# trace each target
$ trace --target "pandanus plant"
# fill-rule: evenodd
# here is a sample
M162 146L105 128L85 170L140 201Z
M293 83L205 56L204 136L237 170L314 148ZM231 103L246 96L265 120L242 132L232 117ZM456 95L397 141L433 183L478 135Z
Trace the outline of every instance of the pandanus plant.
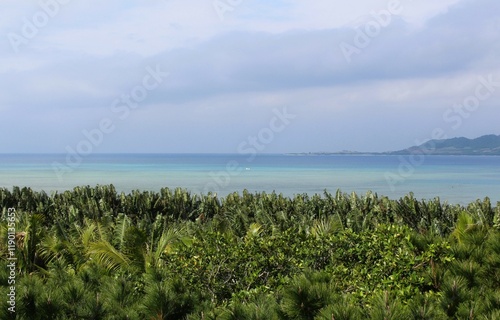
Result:
M496 318L500 306L500 254L499 207L493 209L488 198L463 207L441 203L439 199L418 200L411 194L398 200L391 200L369 192L363 195L341 193L316 195L301 194L290 198L277 193L233 193L221 199L214 194L194 195L185 190L164 188L159 191L119 193L111 186L77 187L72 190L49 195L26 188L0 189L2 216L0 220L0 236L6 240L8 232L6 216L7 208L16 208L16 242L19 318L82 319L123 319L188 318L267 318L334 319L365 317L379 318L440 319L444 315L457 318L477 317ZM1 268L2 295L6 294L8 249L5 242L0 242ZM2 303L1 319L12 317Z

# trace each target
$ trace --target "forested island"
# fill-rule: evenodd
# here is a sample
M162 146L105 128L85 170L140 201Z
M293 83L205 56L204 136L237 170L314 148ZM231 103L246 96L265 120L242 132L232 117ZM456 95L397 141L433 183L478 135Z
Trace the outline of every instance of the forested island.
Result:
M492 204L487 197L464 206L447 204L439 199L418 200L411 194L399 199L392 199L369 192L363 195L342 192L286 197L276 193L232 193L222 199L213 194L199 195L180 189L163 189L159 192L139 191L119 193L111 186L88 186L50 195L27 188L0 189L2 212L0 236L1 269L1 319L314 319L500 319L500 203Z
M291 155L334 155L338 154L351 155L407 155L417 153L419 154L424 153L428 155L493 155L497 156L500 155L500 135L485 135L478 138L472 139L461 137L437 140L430 140L420 145L396 151L380 152L364 152L344 150L339 152L323 152L301 153L291 153Z
M410 154L424 150L427 154L438 155L500 155L500 135L487 135L474 139L470 139L463 137L439 140L431 140L421 145L411 147L403 150L386 153L389 154Z

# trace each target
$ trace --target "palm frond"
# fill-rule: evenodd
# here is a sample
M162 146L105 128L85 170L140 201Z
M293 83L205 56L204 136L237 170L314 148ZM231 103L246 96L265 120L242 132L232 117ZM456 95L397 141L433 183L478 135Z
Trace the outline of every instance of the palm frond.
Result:
M97 261L101 266L110 271L128 267L130 263L129 259L122 253L120 252L107 241L101 240L102 241L93 242L88 245L87 253L90 259Z

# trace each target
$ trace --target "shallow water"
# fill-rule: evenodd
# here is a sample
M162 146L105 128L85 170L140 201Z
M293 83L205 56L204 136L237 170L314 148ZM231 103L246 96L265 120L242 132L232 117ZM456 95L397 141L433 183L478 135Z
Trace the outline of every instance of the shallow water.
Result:
M222 196L235 191L240 192L244 189L254 192L261 191L282 193L289 196L300 193L321 193L325 190L333 193L338 189L348 193L354 191L361 194L370 190L396 199L412 191L419 200L439 197L444 201L463 204L489 196L493 202L500 201L500 157L474 156L429 156L419 159L410 159L404 156L358 155L260 155L253 159L243 155L233 154L216 155L206 154L105 154L85 156L81 162L70 165L63 155L0 155L0 187L28 186L36 190L61 191L80 185L114 184L118 191L143 190L158 190L163 187L182 187L198 193L216 192ZM60 164L54 168L54 161Z

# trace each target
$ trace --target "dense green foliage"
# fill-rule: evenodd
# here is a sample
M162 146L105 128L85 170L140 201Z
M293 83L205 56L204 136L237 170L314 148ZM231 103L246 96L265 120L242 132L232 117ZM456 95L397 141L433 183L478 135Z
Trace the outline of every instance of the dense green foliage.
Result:
M272 193L233 193L221 199L213 195L193 195L182 189L148 192L117 193L113 186L78 187L71 191L49 195L26 188L0 189L1 219L0 226L1 282L0 319L14 318L6 301L9 290L8 247L8 208L15 208L16 316L20 319L365 319L500 319L500 204L493 208L488 198L464 206L441 203L439 199L423 201L415 199L411 194L396 201L371 193L361 196L350 194L297 195L291 198Z

